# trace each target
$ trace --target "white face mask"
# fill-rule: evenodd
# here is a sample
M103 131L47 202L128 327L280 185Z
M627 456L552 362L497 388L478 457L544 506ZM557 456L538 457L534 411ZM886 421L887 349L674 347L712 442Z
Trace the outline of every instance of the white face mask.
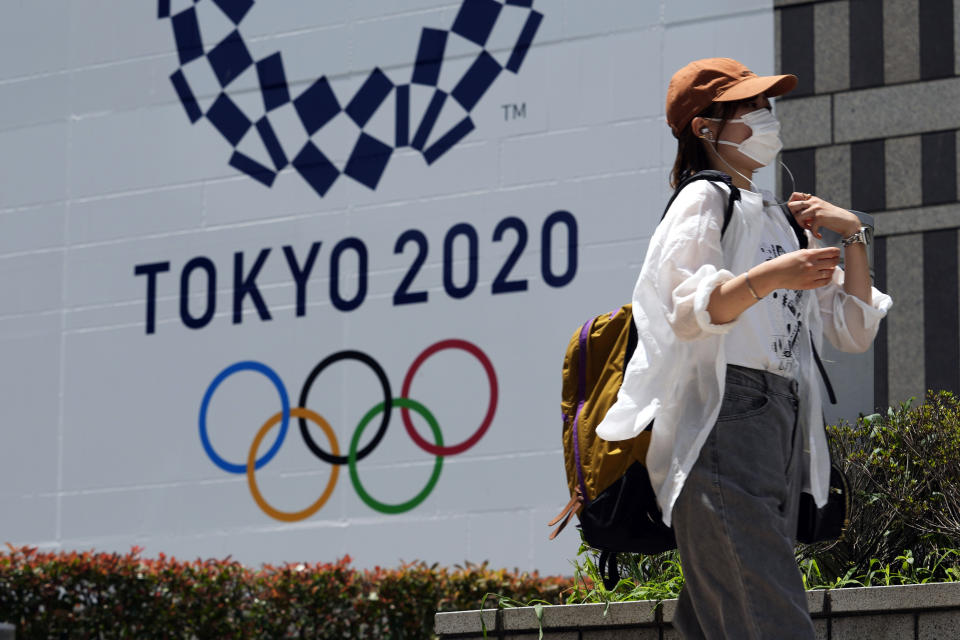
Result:
M734 147L743 154L764 166L773 162L782 147L782 143L779 138L780 124L769 109L763 108L745 114L741 118L728 120L727 123L742 123L750 127L752 134L740 143L723 140L717 140L718 144L722 144ZM718 117L708 119L719 121Z

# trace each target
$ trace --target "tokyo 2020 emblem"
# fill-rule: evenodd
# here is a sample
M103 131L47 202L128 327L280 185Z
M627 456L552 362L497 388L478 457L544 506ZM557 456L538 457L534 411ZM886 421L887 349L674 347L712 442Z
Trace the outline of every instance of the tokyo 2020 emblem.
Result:
M410 43L412 73L404 70L388 73L376 66L352 97L338 96L327 75L309 79L302 88L286 77L289 61L279 51L261 52L243 37L244 23L256 0L195 0L178 12L173 0L158 0L158 17L171 22L180 67L169 78L191 123L206 119L231 146L230 166L269 187L281 171L291 166L322 198L342 174L375 190L395 150L408 147L420 153L429 166L476 128L470 113L502 72L518 74L544 16L533 8L533 0L463 0L450 29L422 28L418 44ZM345 149L322 149L316 134L337 121L352 129L355 140L348 156ZM472 61L462 74L441 74L448 48L471 50ZM426 108L420 113L412 113L412 92L426 92ZM391 128L374 131L368 126L378 112L393 122ZM279 135L278 121L300 122L294 135ZM497 25L515 25L506 40L491 40ZM445 130L436 130L439 122L455 122ZM338 164L329 156L346 155L346 161ZM328 8L331 3L318 1L315 6ZM214 11L216 20L203 18ZM259 94L259 100L249 100L251 94ZM214 78L205 83L193 79ZM204 29L207 22L218 26Z
M465 340L447 339L429 346L411 364L405 375L400 396L394 397L385 371L373 357L360 351L344 350L328 356L314 367L304 382L297 407L291 407L287 390L279 376L267 365L254 361L241 361L227 367L216 376L206 390L201 403L198 422L200 439L205 452L213 463L228 473L246 475L251 495L261 510L272 518L287 522L295 522L308 518L320 510L329 499L337 483L340 467L346 464L354 489L363 502L371 508L384 514L399 514L413 509L425 500L439 481L444 457L463 453L475 445L492 425L498 402L498 381L492 362L479 347ZM440 425L426 405L409 396L414 377L426 360L438 352L449 349L462 350L475 357L482 366L489 384L489 402L478 428L466 439L458 443L445 444ZM253 438L246 461L232 463L219 455L208 434L207 419L210 402L216 390L228 378L239 371L252 371L264 375L275 387L279 396L281 409L266 420ZM372 496L363 485L359 476L358 463L375 450L385 435L395 408L399 408L401 419L408 435L418 447L435 457L432 473L426 485L413 497L401 503L385 503ZM368 410L357 425L344 456L333 430L323 415L307 408L309 394L318 377L330 366L345 360L353 360L368 366L377 377L384 399ZM328 482L317 500L301 511L282 511L267 503L258 487L255 472L270 462L285 442L291 416L297 419L303 442L313 455L331 466ZM429 424L433 442L429 442L416 429L411 419L410 410L418 414ZM279 423L279 430L274 442L264 454L258 455L264 438ZM326 437L329 452L317 443L310 431L309 422L317 426ZM359 446L363 432L378 418L376 433L364 448Z

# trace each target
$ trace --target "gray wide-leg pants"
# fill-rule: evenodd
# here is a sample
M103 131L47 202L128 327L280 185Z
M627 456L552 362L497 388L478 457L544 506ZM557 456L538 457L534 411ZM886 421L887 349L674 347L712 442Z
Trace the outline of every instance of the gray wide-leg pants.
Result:
M797 419L798 399L796 382L774 374L732 365L727 368L725 391L719 416L673 508L672 517L685 578L673 624L685 639L786 640L815 638L794 550L802 472L802 436Z

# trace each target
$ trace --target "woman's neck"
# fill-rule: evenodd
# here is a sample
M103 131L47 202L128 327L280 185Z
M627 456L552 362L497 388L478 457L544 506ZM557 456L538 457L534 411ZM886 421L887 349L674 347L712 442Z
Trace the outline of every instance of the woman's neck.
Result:
M741 175L735 172L731 176L732 183L737 187L741 189L748 190L752 189L752 171L746 171ZM729 173L729 170L724 172Z
M739 166L734 165L720 155L715 147L708 146L708 160L710 168L730 175L733 183L737 188L750 190L752 184L753 170Z

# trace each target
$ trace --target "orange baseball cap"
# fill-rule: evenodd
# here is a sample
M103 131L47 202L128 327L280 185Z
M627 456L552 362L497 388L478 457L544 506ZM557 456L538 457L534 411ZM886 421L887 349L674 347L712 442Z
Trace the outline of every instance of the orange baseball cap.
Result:
M729 102L742 100L762 94L771 97L782 95L794 89L799 80L793 75L758 76L738 61L728 58L708 58L691 62L676 72L671 79L667 90L666 109L667 122L676 138L691 120L714 102Z

